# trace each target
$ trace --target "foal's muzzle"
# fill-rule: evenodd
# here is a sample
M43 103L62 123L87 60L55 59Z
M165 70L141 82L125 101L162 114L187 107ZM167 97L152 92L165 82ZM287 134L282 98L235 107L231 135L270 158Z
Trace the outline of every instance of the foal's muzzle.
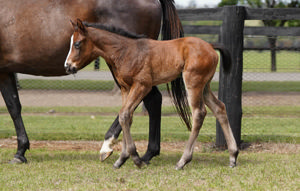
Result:
M67 63L65 66L66 73L69 74L73 74L77 73L77 67L70 65L72 64Z

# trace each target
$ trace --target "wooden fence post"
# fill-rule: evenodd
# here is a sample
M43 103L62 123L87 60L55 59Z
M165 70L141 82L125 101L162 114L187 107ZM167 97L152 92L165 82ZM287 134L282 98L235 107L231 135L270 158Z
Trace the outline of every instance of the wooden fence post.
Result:
M239 145L241 141L241 131L242 109L241 101L242 85L243 59L243 42L244 38L243 34L244 26L244 21L246 16L246 12L245 7L237 6L223 6L224 18L223 23L221 29L220 37L221 41L230 52L232 59L232 63L231 68L229 73L224 73L223 66L220 67L220 71L219 90L218 95L219 99L225 103L228 117L230 122L233 133L237 143ZM224 147L226 143L223 132L219 123L217 121L216 134L216 145L219 147Z

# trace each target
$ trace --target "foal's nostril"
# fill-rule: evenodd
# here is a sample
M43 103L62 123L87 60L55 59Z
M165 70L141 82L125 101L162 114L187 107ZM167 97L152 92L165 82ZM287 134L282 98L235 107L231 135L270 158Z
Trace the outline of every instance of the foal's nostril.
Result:
M72 68L71 66L71 71L73 74L77 73L77 68L73 66Z
M67 63L65 66L66 73L69 74L73 74L77 73L77 67L73 66L72 65Z
M77 73L77 68L68 63L65 65L65 67L66 73L69 74L73 74Z

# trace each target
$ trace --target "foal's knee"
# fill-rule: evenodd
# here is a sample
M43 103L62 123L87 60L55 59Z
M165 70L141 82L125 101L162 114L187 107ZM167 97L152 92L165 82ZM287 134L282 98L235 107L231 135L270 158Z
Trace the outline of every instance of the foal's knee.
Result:
M126 126L126 124L130 124L131 123L131 119L130 116L131 118L131 113L127 110L122 110L121 112L120 110L119 117L119 122L122 127L122 128Z

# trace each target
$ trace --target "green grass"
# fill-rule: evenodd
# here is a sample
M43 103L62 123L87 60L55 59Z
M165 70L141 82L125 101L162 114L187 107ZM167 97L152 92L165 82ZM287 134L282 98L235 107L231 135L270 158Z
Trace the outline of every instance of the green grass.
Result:
M259 52L255 51L245 51L243 54L243 62L244 72L271 72L271 55L270 51L263 51ZM299 52L293 51L295 52L289 51L280 51L276 53L277 72L300 72L300 59Z
M23 107L23 119L30 139L35 140L103 140L104 135L110 126L121 107ZM277 142L300 143L300 106L248 106L243 108L242 131L242 140L249 142L255 142L259 141L264 142ZM183 141L187 140L189 133L181 122L173 107L162 107L162 141L169 141L176 140ZM137 140L144 140L148 139L148 116L142 116L140 106L135 113L132 129L133 136ZM16 135L13 127L13 123L5 107L0 107L0 134L0 138L9 138ZM198 140L205 142L215 142L215 119L209 110ZM55 110L55 114L48 114L49 110ZM91 115L95 116L95 120L91 118Z
M48 115L50 111L54 110L56 114L60 114L71 115L73 114L78 115L116 115L119 111L121 107L84 107L68 106L60 107L62 106L44 107L33 107L24 106L22 109L22 113L26 115L37 114L43 114ZM300 118L300 106L243 106L243 116L246 117L260 117L258 116L267 117L279 118L286 117L296 117ZM174 106L162 106L162 115L177 115L176 111ZM8 112L6 107L2 106L0 109L0 114L7 114ZM135 114L141 114L142 111L141 107L138 107L135 112ZM212 114L208 108L208 114L210 115Z
M105 134L116 116L96 115L93 120L89 115L83 116L52 116L46 115L42 116L38 115L25 115L23 117L27 132L31 140L103 140ZM244 117L242 123L242 140L246 142L254 142L258 141L265 142L277 142L300 143L300 117L294 117L293 118L287 117L277 118L267 117ZM162 126L161 135L162 141L187 141L189 134L189 132L177 116L162 116ZM148 117L144 116L135 116L133 124L131 128L132 135L135 140L148 140ZM215 118L210 115L208 115L205 120L199 136L198 140L204 142L215 142ZM8 115L0 115L0 138L9 138L16 135L14 130L12 121Z
M0 148L0 190L231 190L300 190L300 172L299 153L279 154L274 154L263 152L255 152L241 151L238 160L238 166L232 169L228 167L228 151L218 151L208 148L194 153L192 162L187 165L183 171L174 170L175 165L181 156L182 152L163 151L159 156L152 159L150 165L140 169L136 168L130 158L121 169L115 170L111 167L120 153L115 153L106 162L100 162L98 151L62 151L43 149L32 149L26 152L26 156L29 162L25 165L10 165L6 163L13 157L14 149ZM115 112L120 108L76 107L23 107L23 118L30 140L103 140L105 133L115 117ZM249 142L300 143L300 119L299 106L290 107L286 106L272 106L270 107L244 107L244 114L242 132L242 140ZM171 107L163 107L162 128L161 137L164 142L184 141L188 139L189 133L178 117L173 115L175 110ZM148 117L135 114L132 129L133 140L148 140ZM209 112L197 141L215 143L215 119ZM16 135L12 121L6 112L6 108L0 106L0 138L9 138ZM56 114L45 114L51 109L56 109ZM94 119L89 115L95 115ZM139 107L137 113L141 112Z
M19 80L19 83L23 90L24 89L29 89L34 90L38 89L47 90L84 90L93 91L112 90L114 86L114 82L112 81L105 81L97 80L99 81L93 80L37 80L26 79L22 80Z
M117 159L118 155L114 154L106 161L101 163L98 158L98 152L86 151L52 151L44 149L36 149L29 151L27 155L29 163L25 165L10 165L6 163L11 157L12 149L1 149L0 158L0 184L1 190L230 190L294 190L300 190L300 174L299 170L300 166L299 160L300 154L274 154L241 152L238 161L238 166L232 169L228 167L228 152L207 152L195 153L192 162L186 166L184 170L180 171L173 170L182 153L168 152L162 153L157 157L152 160L150 165L138 170L130 159L121 169L115 170L112 167L113 162Z

